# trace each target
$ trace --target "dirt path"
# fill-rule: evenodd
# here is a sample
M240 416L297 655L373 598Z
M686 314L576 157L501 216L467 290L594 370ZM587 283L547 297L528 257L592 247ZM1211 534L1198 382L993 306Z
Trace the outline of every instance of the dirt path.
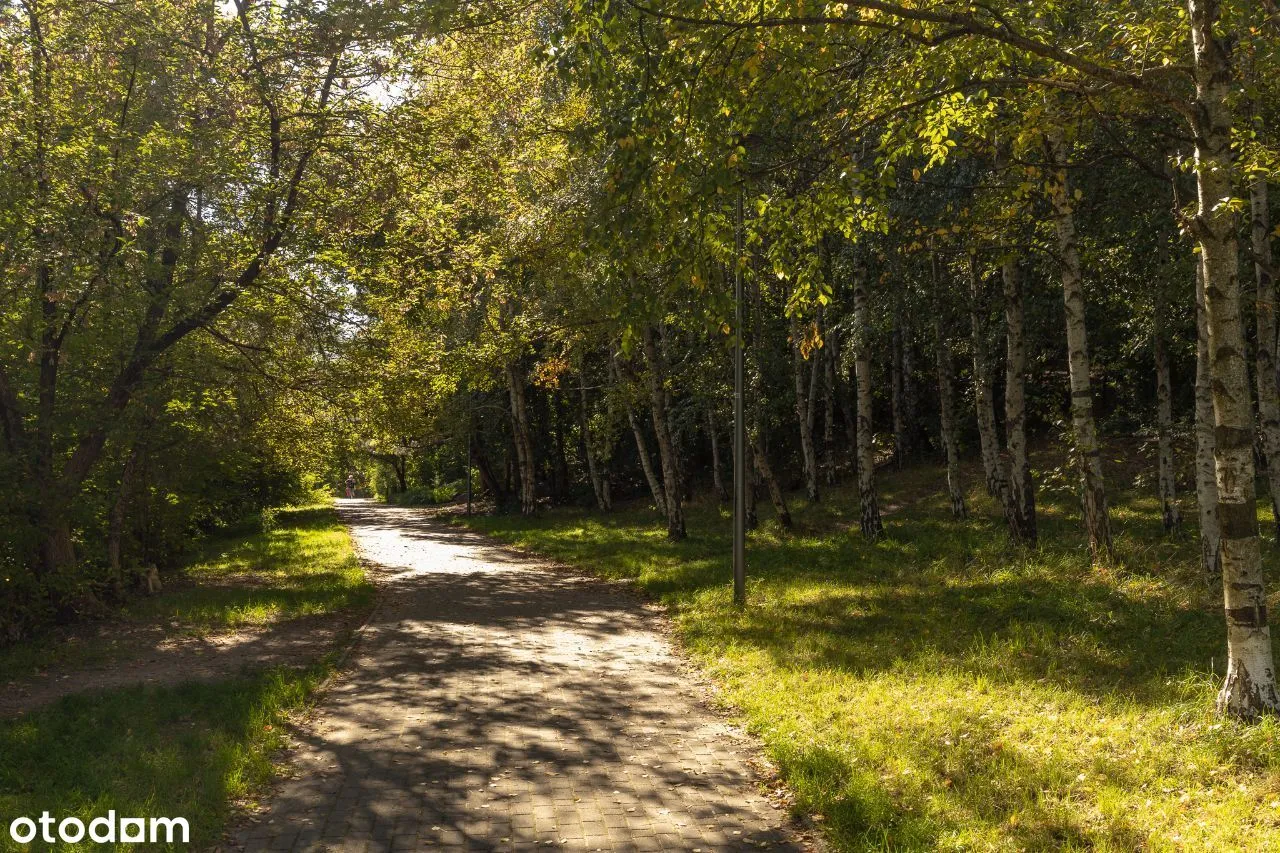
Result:
M173 685L195 680L213 680L234 676L246 671L278 665L304 665L333 649L345 634L354 629L362 618L359 614L341 613L303 617L256 628L216 633L199 637L176 635L159 624L142 625L107 623L75 638L80 643L116 641L117 646L108 660L85 666L52 665L39 675L0 683L0 718L19 715L70 694L138 685Z
M574 850L805 850L783 826L784 814L758 793L748 762L752 744L699 701L696 683L635 596L616 586L550 569L417 511L339 500L339 512L351 527L364 559L381 564L384 578L381 600L341 678L330 688L316 717L296 734L290 774L255 821L235 832L234 847L246 850L522 850L551 845Z

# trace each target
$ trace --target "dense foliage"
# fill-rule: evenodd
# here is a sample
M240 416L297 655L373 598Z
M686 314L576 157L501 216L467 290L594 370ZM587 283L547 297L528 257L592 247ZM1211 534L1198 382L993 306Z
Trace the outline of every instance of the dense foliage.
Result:
M861 534L882 536L875 467L941 461L953 515L967 513L960 457L973 451L1017 547L1037 548L1037 489L1076 491L1094 563L1114 559L1105 458L1118 439L1151 439L1151 479L1169 535L1197 526L1206 574L1223 582L1230 667L1219 705L1245 718L1277 707L1255 501L1280 495L1280 404L1269 183L1280 173L1276 80L1280 19L1273 5L1199 0L1169 3L735 2L580 0L526 4L147 3L24 0L0 4L0 120L6 147L0 182L0 384L5 570L0 622L10 634L57 610L89 608L123 588L133 566L167 562L190 534L349 475L383 495L438 500L459 494L473 475L475 492L528 514L548 500L609 507L621 495L652 499L672 540L684 536L683 505L697 488L728 493L730 348L746 343L752 520L757 489L785 527L791 488L813 502L842 477L857 482ZM1070 467L1031 470L1033 444L1068 450ZM734 323L733 281L746 288L746 325Z

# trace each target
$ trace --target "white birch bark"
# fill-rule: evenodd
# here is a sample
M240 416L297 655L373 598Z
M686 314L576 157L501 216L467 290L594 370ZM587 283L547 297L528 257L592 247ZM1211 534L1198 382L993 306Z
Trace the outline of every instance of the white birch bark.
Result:
M1073 200L1066 173L1067 152L1061 129L1054 128L1046 137L1046 146L1052 168L1048 194L1052 209L1063 287L1067 337L1072 419L1075 447L1081 474L1083 512L1091 556L1095 562L1112 560L1113 548L1099 441L1093 412L1083 280L1074 219Z
M1254 260L1256 291L1256 379L1261 436L1274 523L1280 538L1280 387L1277 383L1275 348L1277 332L1275 309L1275 284L1271 273L1272 253L1268 204L1268 187L1265 180L1256 179L1250 185L1251 215L1251 241Z
M1253 450L1253 416L1241 312L1237 226L1237 214L1224 201L1233 195L1235 172L1231 147L1233 119L1228 101L1232 83L1230 59L1215 30L1219 8L1217 0L1187 0L1195 63L1196 101L1194 116L1195 156L1198 195L1196 225L1204 274L1215 423L1215 454L1221 565L1227 633L1227 674L1217 702L1220 712L1247 719L1280 709L1268 622L1256 511Z
M1006 257L1001 268L1004 302L1007 349L1006 364L1005 412L1006 449L1005 473L1008 489L1006 518L1010 534L1015 543L1034 545L1037 541L1035 490L1030 468L1026 435L1026 399L1025 394L1026 372L1025 315L1021 272L1015 257Z
M1202 564L1206 578L1215 580L1220 577L1219 552L1220 535L1217 514L1218 499L1214 456L1215 450L1213 399L1209 350L1208 318L1205 304L1203 267L1197 262L1195 271L1197 334L1197 349L1195 391L1195 467Z

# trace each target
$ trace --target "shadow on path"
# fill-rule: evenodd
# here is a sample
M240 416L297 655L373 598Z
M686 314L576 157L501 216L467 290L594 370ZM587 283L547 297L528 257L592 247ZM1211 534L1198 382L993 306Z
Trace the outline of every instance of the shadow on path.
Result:
M267 812L236 834L236 845L246 850L520 850L551 845L574 850L803 850L782 825L784 817L757 792L746 760L751 744L699 702L691 679L634 596L613 585L554 571L415 510L340 500L339 509L365 558L382 566L381 601L345 672L329 691L314 723L296 734L292 778L282 783Z

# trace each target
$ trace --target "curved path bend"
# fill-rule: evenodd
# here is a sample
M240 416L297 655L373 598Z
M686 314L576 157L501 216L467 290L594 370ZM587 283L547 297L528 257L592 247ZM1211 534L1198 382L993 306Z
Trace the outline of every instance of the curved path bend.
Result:
M638 600L622 587L556 570L414 510L339 500L339 513L351 529L363 557L382 572L381 600L338 680L327 691L315 718L296 734L290 772L260 815L236 832L233 846L245 850L518 850L547 849L623 851L807 850L784 826L785 814L761 796L748 764L752 744L702 703L695 681Z

